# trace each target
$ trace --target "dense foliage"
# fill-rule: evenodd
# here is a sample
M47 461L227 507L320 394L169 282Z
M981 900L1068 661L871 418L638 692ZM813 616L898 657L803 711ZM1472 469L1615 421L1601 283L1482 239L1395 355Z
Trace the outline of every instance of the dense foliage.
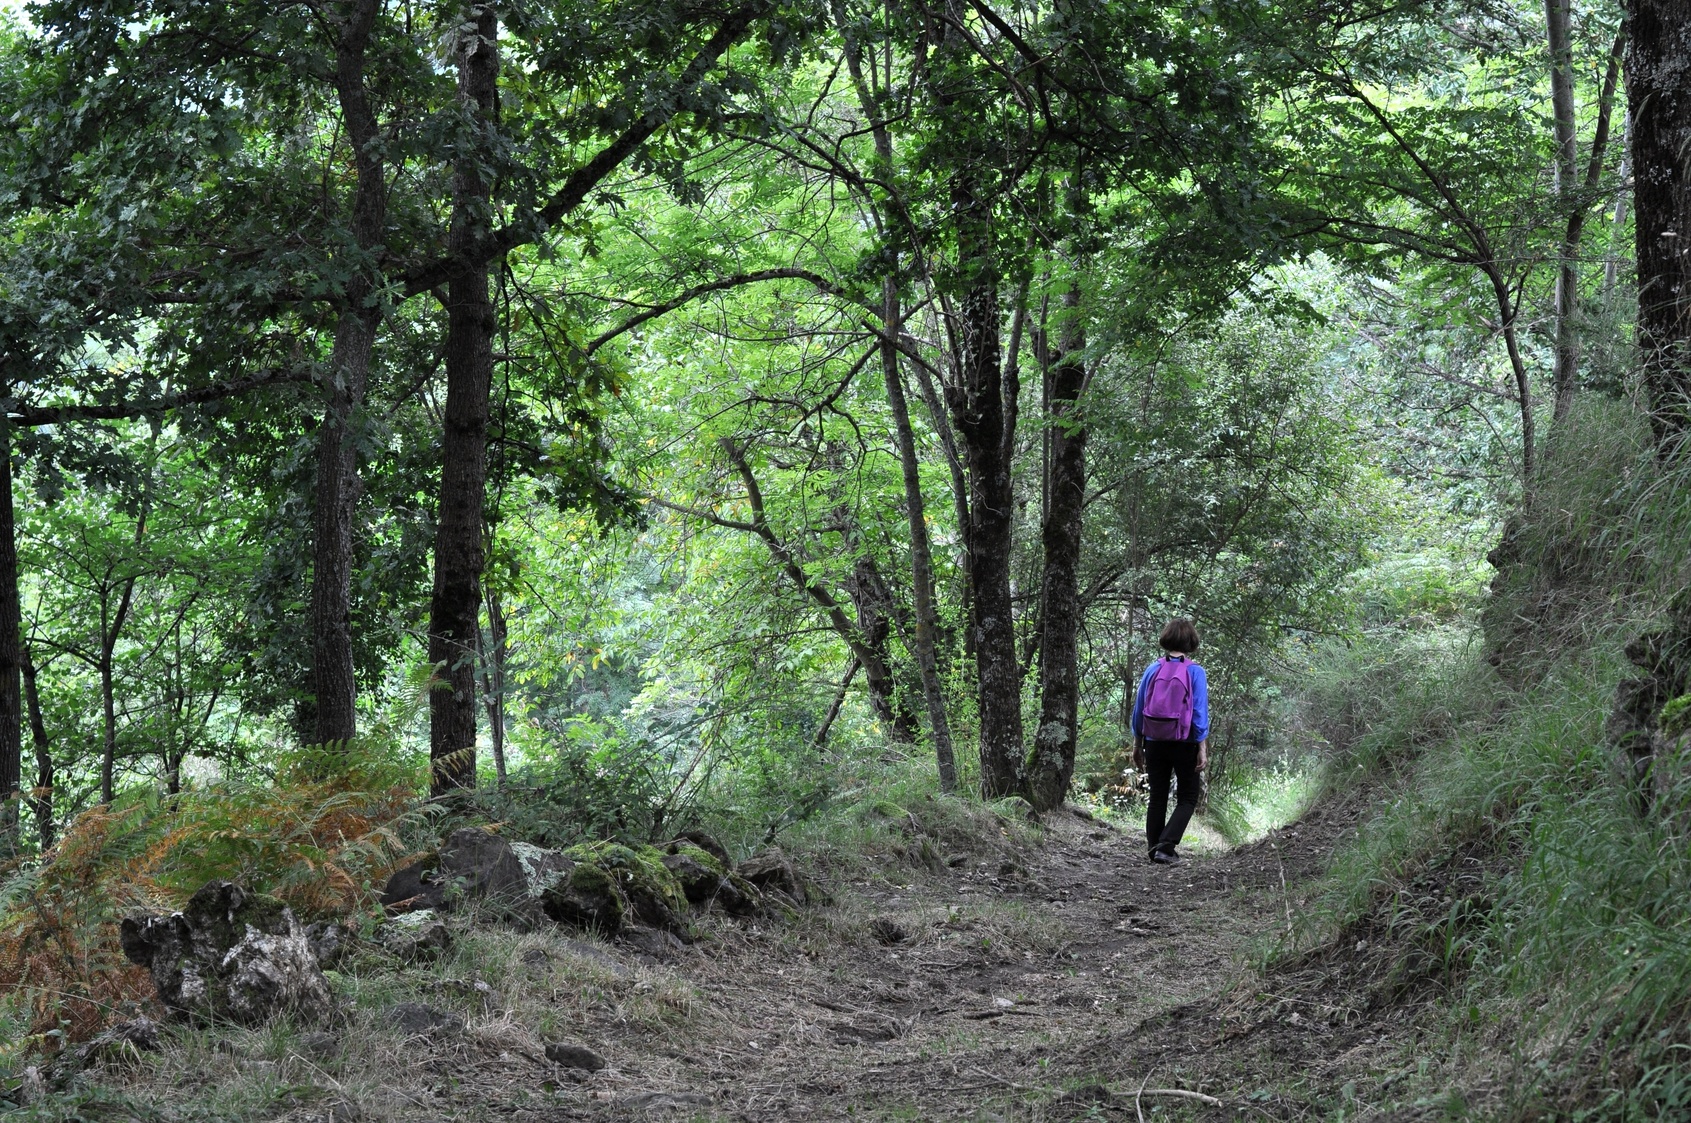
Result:
M1053 806L1068 797L1127 802L1124 715L1165 619L1194 618L1214 691L1215 799L1302 750L1309 730L1289 700L1357 639L1471 626L1500 534L1498 592L1534 633L1550 587L1622 593L1609 612L1672 594L1679 565L1627 536L1667 538L1651 457L1670 447L1659 363L1643 382L1629 341L1637 307L1626 134L1648 109L1629 102L1622 12L1606 4L1182 5L1143 0L988 3L297 3L29 4L0 30L0 399L0 776L3 847L38 883L30 906L93 947L112 917L84 907L118 880L168 899L201 872L328 876L321 912L361 909L425 789L540 841L659 837L701 822L750 845L858 794L864 757L932 760L936 785ZM20 937L0 946L0 977L47 992L88 986L33 962ZM1600 456L1632 488L1566 498L1590 418ZM1327 714L1336 743L1380 714ZM190 864L178 845L193 830L218 840Z

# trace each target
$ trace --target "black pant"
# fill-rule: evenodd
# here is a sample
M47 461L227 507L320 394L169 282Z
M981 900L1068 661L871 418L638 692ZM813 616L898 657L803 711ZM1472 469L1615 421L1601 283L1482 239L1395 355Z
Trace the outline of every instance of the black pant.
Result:
M1161 850L1171 855L1182 838L1200 796L1201 782L1197 766L1198 746L1196 742L1146 740L1145 757L1150 786L1146 829L1148 846L1151 851ZM1177 778L1176 805L1172 818L1166 817L1171 778Z

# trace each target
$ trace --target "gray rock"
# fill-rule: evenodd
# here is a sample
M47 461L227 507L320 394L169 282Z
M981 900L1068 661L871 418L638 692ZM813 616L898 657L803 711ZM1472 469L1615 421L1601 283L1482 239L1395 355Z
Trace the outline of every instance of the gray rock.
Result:
M613 876L593 863L583 862L575 865L569 876L558 881L546 891L541 903L546 915L559 923L612 936L621 930L631 909L629 901Z
M453 940L451 932L433 909L425 909L399 915L383 922L376 930L374 940L381 947L405 962L416 962L436 959L452 948Z
M79 1065L136 1053L157 1051L160 1025L144 1015L131 1020L112 1026L77 1048L76 1058Z
M773 849L754 856L741 864L737 871L739 876L765 894L774 893L782 894L797 904L805 904L809 898L808 888L792 864L779 849Z
M307 1023L327 1019L335 1012L335 1004L304 929L281 902L225 881L212 881L195 893L181 913L124 919L120 927L120 943L128 959L149 969L161 1002L176 1015L228 1020L247 1025L259 1025L282 1013Z
M581 1044L569 1042L554 1042L545 1044L545 1055L548 1060L565 1067L579 1069L591 1072L602 1070L609 1064L600 1054Z
M731 871L734 867L727 850L713 837L702 831L691 830L681 833L672 845L683 842L691 843L713 856L725 871Z
M340 1055L342 1048L341 1039L332 1033L321 1031L312 1031L299 1036L296 1042L296 1050L299 1054L312 1060L323 1061L331 1060Z
M523 843L512 843L484 829L470 827L455 831L440 848L438 869L434 876L444 884L447 905L468 901L478 903L487 915L527 926L540 924L546 916L541 899L561 884L567 884L576 864L562 853Z
M619 936L619 941L632 948L647 961L659 963L672 962L678 953L684 950L686 946L674 933L663 929L641 926L629 926Z
M320 967L332 970L345 956L352 946L354 938L348 928L336 922L320 921L307 926L305 930L306 939Z
M395 1005L388 1010L387 1020L394 1028L413 1036L452 1036L462 1033L466 1026L464 1020L455 1014L422 1004L408 1002Z
M417 909L440 909L446 906L449 886L439 873L439 856L431 853L394 872L390 877L380 898L381 904L390 912L405 912Z

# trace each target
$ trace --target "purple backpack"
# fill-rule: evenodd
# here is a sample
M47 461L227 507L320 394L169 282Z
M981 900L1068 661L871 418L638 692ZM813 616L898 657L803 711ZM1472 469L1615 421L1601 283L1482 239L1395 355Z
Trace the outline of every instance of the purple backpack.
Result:
M1159 664L1150 682L1142 717L1141 726L1144 738L1161 741L1185 741L1190 739L1193 704L1189 662L1165 658Z

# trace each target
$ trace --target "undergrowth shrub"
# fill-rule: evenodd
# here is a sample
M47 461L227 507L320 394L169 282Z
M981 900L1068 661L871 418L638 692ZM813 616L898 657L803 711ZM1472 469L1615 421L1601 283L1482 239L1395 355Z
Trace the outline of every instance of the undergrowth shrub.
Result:
M1473 630L1465 626L1449 626L1407 631L1380 629L1324 648L1313 658L1300 701L1301 724L1326 744L1336 765L1349 769L1376 769L1423 746L1447 738L1463 721L1485 717L1494 710L1501 685L1489 669L1478 664Z
M1339 777L1387 759L1400 767L1355 844L1340 852L1329 874L1324 901L1281 954L1296 957L1320 947L1347 948L1362 934L1387 940L1398 965L1418 957L1440 978L1453 1059L1478 1010L1494 1021L1487 1063L1515 1071L1475 1074L1477 1084L1505 1079L1508 1102L1485 1107L1489 1117L1582 1116L1593 1119L1674 1118L1691 1104L1691 930L1685 925L1685 901L1691 892L1691 782L1672 788L1655 816L1640 817L1601 732L1615 681L1622 673L1618 639L1562 657L1528 691L1483 690L1478 703L1446 713L1432 736L1411 737L1428 711L1427 690L1441 681L1476 681L1481 657L1473 645L1452 647L1461 655L1376 707L1375 724L1334 768ZM1372 694L1375 678L1371 666L1358 668L1356 690Z
M411 764L395 764L391 745L360 743L288 752L268 779L226 780L171 796L132 794L79 815L46 860L36 868L10 870L0 888L0 1016L22 1020L34 1047L50 1050L91 1036L107 1023L151 1005L152 987L146 971L127 962L118 945L117 924L126 915L177 908L209 879L229 879L278 896L304 918L351 916L371 911L380 885L407 853L407 830L421 821L416 795L421 777Z

